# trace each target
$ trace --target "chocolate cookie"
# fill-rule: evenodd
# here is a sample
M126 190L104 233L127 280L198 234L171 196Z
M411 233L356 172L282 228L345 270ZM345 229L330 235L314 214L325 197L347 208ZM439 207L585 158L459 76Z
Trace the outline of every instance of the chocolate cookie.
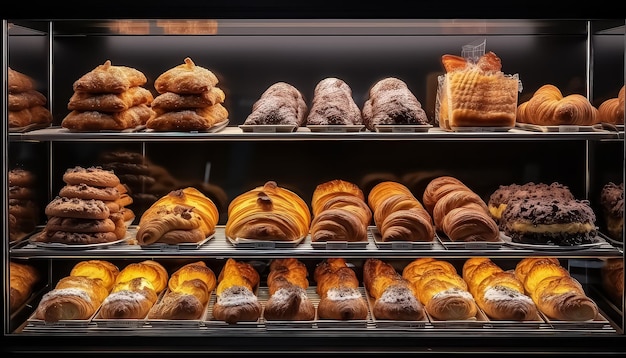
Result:
M596 235L595 215L587 200L567 200L556 198L549 199L522 199L509 202L501 217L504 222L503 229L504 233L511 238L513 242L528 244L570 246L593 243Z
M120 195L119 190L115 187L95 187L83 183L76 185L68 185L64 186L59 192L60 196L69 198L92 199L107 201L114 201L119 199Z
M109 170L113 171L118 174L127 174L144 175L148 175L150 172L148 165L143 164L118 162L112 162L103 164L102 165L103 169Z
M138 164L142 164L144 161L144 156L140 153L128 151L114 151L110 152L106 152L101 154L100 158L102 162L107 163L112 163L117 162Z
M9 186L32 187L35 183L35 177L33 173L27 170L20 168L14 168L9 171Z
M103 201L91 199L88 200L76 198L69 198L57 196L45 207L45 214L50 217L54 216L87 219L105 219L109 217L110 211Z
M67 169L63 176L63 180L66 184L73 185L85 184L90 186L101 187L114 187L121 183L117 175L113 171L102 169L104 168L98 166L85 168L78 166L76 167Z
M71 244L95 244L113 242L118 240L117 236L112 232L83 233L56 231L43 230L43 231L33 237L33 240L40 242Z
M13 185L9 187L9 199L18 199L22 200L29 199L33 199L35 196L35 191L32 189L28 187L16 185Z
M57 217L53 216L48 219L45 229L49 232L61 231L70 232L84 233L107 232L113 232L116 227L115 223L110 218L102 219L89 219L69 218Z

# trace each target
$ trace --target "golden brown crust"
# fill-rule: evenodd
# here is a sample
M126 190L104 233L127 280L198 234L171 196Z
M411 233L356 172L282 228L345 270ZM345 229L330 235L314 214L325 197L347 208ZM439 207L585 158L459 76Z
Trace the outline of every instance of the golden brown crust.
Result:
M270 320L313 320L315 317L315 308L312 302L307 296L306 289L310 285L307 278L308 274L306 266L300 261L294 258L286 258L282 259L275 259L271 261L267 282L270 297L268 299L265 305L264 314L264 318Z
M368 312L366 301L359 291L359 282L353 269L347 266L346 261L342 258L328 258L316 266L314 273L314 278L317 284L316 291L320 297L320 301L318 305L318 318L323 319L346 320L359 319L366 319Z
M121 281L116 283L111 292L104 300L98 314L100 318L107 319L142 319L146 317L149 311L156 302L158 296L151 281L145 277L141 276L137 276L125 281Z
M612 98L608 99L601 103L598 109L598 122L602 122L614 124L624 124L625 96L625 86L622 86L616 98Z
M145 104L150 105L154 98L151 92L147 89L140 86L134 86L120 93L100 93L74 92L68 103L67 109L73 111L88 111L111 112L120 112L141 104Z
M112 65L110 60L106 60L104 64L98 66L85 74L73 83L73 88L75 92L104 93L121 93L128 90L132 87L146 85L147 79L143 73L135 68L124 66L116 66Z
M131 263L124 267L117 276L115 281L115 285L130 281L135 278L140 277L146 279L157 294L163 291L167 286L169 275L166 269L158 262L151 260L145 260L141 262Z
M212 87L208 90L197 94L180 94L172 92L166 92L155 97L151 104L152 108L159 113L163 113L173 111L196 108L201 108L223 103L225 99L225 93L218 87Z
M9 269L10 271L10 312L13 313L23 305L31 296L35 286L41 278L41 274L39 272L33 265L11 261Z
M519 105L517 111L517 120L521 123L527 123L541 125L591 125L597 122L598 110L591 104L587 98L579 94L572 94L564 96L556 86L549 84L545 84L538 89L533 95L530 100Z
M47 102L46 97L40 92L36 90L31 89L23 92L13 93L9 93L8 100L8 107L9 111L18 111L36 106L44 106Z
M442 195L445 195L446 191L439 191L443 185L453 185L448 188L464 189L462 188L466 186L460 180L454 177L450 176L441 176L431 180L427 185L424 191L423 196L423 205L431 215L433 214L434 206L438 200Z
M75 131L123 130L146 124L155 114L153 110L145 104L140 104L119 112L82 111L72 111L61 121L61 126L70 130Z
M442 224L442 230L451 241L458 242L480 241L495 242L500 240L499 228L493 218L488 213L483 210L483 205L471 204L453 209L445 215Z
M16 128L23 127L27 126L31 124L42 124L40 125L51 124L53 117L50 111L44 106L37 105L17 111L10 110L8 118L9 126L11 128Z
M158 93L172 92L180 94L198 94L207 91L218 83L217 77L209 70L194 63L190 57L184 58L184 63L176 66L164 72L155 80L154 85Z
M424 308L412 291L407 280L402 277L391 265L378 259L369 258L365 262L363 269L363 279L364 285L368 293L374 300L373 313L376 319L405 320L421 320L425 318L425 313Z
M158 131L201 131L209 129L213 127L217 124L224 121L228 118L228 111L222 104L218 103L213 105L204 107L169 111L164 111L160 109L155 110L155 116L149 119L146 123L146 127Z
M34 80L29 76L21 72L14 70L9 67L8 70L8 87L9 93L19 93L28 91L34 89Z
M95 279L100 279L107 290L111 290L115 282L115 280L120 271L118 267L109 261L92 259L94 260L87 260L77 263L72 269L70 273L71 276L83 276Z
M621 304L624 290L624 262L622 258L611 258L606 260L601 269L601 273L602 287L604 291L612 301L614 304Z
M335 196L347 194L365 200L364 195L361 189L354 183L339 179L334 179L317 185L313 193L311 203L312 211L313 215L317 215L324 204L331 198Z
M66 276L57 283L54 289L44 294L35 311L34 318L49 322L56 322L62 320L86 320L93 316L98 308L107 296L109 292L103 284L101 280L82 276Z
M218 285L216 289L217 298L212 310L213 318L232 324L242 321L256 321L260 316L262 308L255 293L258 287L260 281L260 277L257 271L249 263L228 258L218 277Z

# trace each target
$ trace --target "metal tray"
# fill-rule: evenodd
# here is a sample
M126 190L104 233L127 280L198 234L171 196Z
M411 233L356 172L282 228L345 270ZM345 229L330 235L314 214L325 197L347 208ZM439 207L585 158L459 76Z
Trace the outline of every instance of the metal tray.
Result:
M294 248L298 246L303 240L304 242L305 237L301 237L300 239L293 241L285 241L263 240L254 239L238 238L234 238L226 237L226 240L236 248L241 249L266 249L289 248Z
M376 132L384 132L405 133L424 132L428 132L430 128L433 128L433 126L429 124L425 125L380 125L380 124L374 126Z
M311 132L334 133L359 132L365 131L365 125L305 125Z
M237 126L242 129L243 132L264 133L284 133L284 132L288 133L296 131L296 129L299 127L295 125L263 125L242 125Z
M436 236L433 236L432 241L392 241L382 242L381 235L377 227L371 226L369 230L373 238L375 244L378 249L395 250L417 250L432 249L436 242Z
M462 249L474 250L489 249L496 249L501 247L505 242L502 237L504 235L500 231L500 237L498 241L490 242L492 241L481 241L455 242L450 240L445 234L440 232L436 232L436 236L439 241L445 248L449 250Z

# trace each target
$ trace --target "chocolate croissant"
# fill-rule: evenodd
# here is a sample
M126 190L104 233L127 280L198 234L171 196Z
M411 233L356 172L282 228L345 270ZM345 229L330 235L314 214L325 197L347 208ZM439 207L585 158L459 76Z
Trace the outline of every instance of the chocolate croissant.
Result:
M303 238L308 234L311 221L311 214L308 206L301 197L286 188L280 187L273 181L269 181L261 187L257 187L238 196L232 200L228 207L228 220L225 226L225 235L230 238L241 238L262 240L293 241Z
M248 263L228 258L218 277L218 285L216 289L216 293L217 297L212 309L212 314L215 319L223 321L230 324L234 324L241 321L255 321L259 319L262 308L255 293L260 281L260 277L257 271Z
M353 269L347 266L346 261L342 258L329 258L317 265L314 272L314 278L317 284L316 291L320 297L320 301L318 305L318 317L322 319L345 320L362 319L366 319L368 313L367 304L359 289L359 282Z
M391 265L378 259L370 258L365 261L363 268L363 279L364 285L368 293L374 300L373 313L376 319L399 320L421 320L425 318L424 308L413 293L407 280L402 277Z
M522 282L518 280L513 271L505 271L488 258L480 257L474 257L465 261L462 272L463 279L467 282L469 289L476 301L479 307L486 313L489 318L496 320L532 320L537 318L538 312L536 306L530 297L525 294Z
M264 314L264 318L268 320L311 320L315 318L315 308L311 300L308 298L306 290L309 285L307 277L308 273L306 266L300 261L294 258L285 258L283 259L274 259L270 264L270 271L267 279L267 283L270 295L265 305Z

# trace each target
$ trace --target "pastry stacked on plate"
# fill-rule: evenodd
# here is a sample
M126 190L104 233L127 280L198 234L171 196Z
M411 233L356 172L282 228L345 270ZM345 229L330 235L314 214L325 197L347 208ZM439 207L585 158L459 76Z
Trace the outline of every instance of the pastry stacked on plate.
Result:
M103 301L97 318L106 319L141 319L145 318L152 307L156 302L160 293L167 287L169 276L167 270L158 262L151 260L143 260L145 261L129 264L123 268L116 277L110 292Z
M308 107L302 94L299 90L290 84L285 82L278 82L273 84L264 91L259 99L253 104L251 112L244 122L244 125L292 125L296 128L302 126L305 122L308 111Z
M216 288L216 277L213 271L208 267L204 261L199 261L186 264L172 274L168 282L168 289L163 296L152 308L148 314L148 319L169 319L173 320L200 319L205 311L209 301L211 293Z
M94 315L111 290L120 271L118 267L108 261L100 260L86 260L78 263L73 267L69 275L58 281L54 288L43 296L34 313L33 318L50 322L57 322L61 320L87 320Z
M147 82L146 76L140 71L132 67L113 65L110 60L106 60L104 64L99 65L76 80L73 85L74 93L70 99L67 107L71 112L63 119L61 126L75 132L108 130L117 131L129 129L144 125L148 119L152 118L154 114L150 107L153 97L152 93L147 89L143 87Z
M457 178L449 176L441 176L430 181L423 194L423 202L426 209L432 214L436 230L444 234L452 242L484 241L489 242L499 241L499 230L496 223L489 213L487 205L480 196L473 191Z
M435 232L431 216L424 207L406 186L394 181L384 181L375 185L371 190L368 196L368 204L373 211L374 221L377 228L381 236L381 241L386 242L394 241L427 242L433 241Z
M28 126L32 124L45 125L49 125L52 121L53 117L49 110L45 106L47 102L47 98L35 88L35 84L32 78L9 67L8 70L8 120L9 128L19 128Z
M362 111L363 122L366 128L371 131L375 131L377 125L425 125L429 124L426 114L418 100L408 87L405 82L397 78L389 77L376 82L369 90L369 96L364 105Z
M318 185L313 193L312 202L313 219L311 223L310 233L312 241L317 242L339 241L350 242L367 242L367 229L372 217L372 213L365 201L364 194L357 185L340 179L336 179Z
M63 176L63 181L67 184L59 190L59 194L44 208L48 219L43 231L32 238L37 242L88 245L114 242L126 238L127 222L134 218L134 213L125 207L132 202L132 198L125 192L125 188L113 171L106 170L98 166L85 168L79 166L67 169Z
M228 111L222 104L225 99L225 93L217 86L218 79L213 72L194 63L188 56L183 63L164 72L156 79L154 85L158 94L152 103L152 108L157 115L146 123L146 128L158 131L206 131L217 125L225 122L228 117Z
M9 234L10 242L18 241L26 235L34 230L39 218L39 208L37 204L35 184L36 180L35 176L31 171L21 168L14 168L9 171L9 176L8 180L9 188L8 192L9 206Z
M247 239L277 241L299 241L308 235L311 222L311 214L308 206L300 196L291 190L279 186L273 181L268 181L263 185L248 191L234 198L228 206L228 218L225 228L226 237L232 239Z
M169 244L198 243L213 235L220 215L213 201L194 187L189 187L172 191L158 200L144 212L139 221L136 239L140 247L156 243Z
M598 121L598 111L590 102L587 98L579 94L575 94L563 95L559 88L551 84L545 84L535 91L529 100L520 104L517 109L517 122L524 123L547 126L572 125L591 126Z
M361 111L355 102L352 96L352 91L348 84L339 78L329 77L319 81L314 90L314 94L306 121L306 125L363 125L363 120Z
M556 182L549 185L544 183L534 183L530 182L523 185L500 186L490 197L489 204L491 211L497 215L501 213L499 220L499 228L515 243L534 245L545 245L572 246L595 243L597 232L595 223L596 217L588 200L577 200L571 192L568 187Z
M229 258L222 269L218 277L218 284L216 290L216 300L212 308L212 315L214 319L223 321L229 324L235 324L239 322L255 321L260 318L262 307L256 294L260 281L260 275L251 264Z
M270 264L270 271L267 278L267 284L269 292L269 297L265 305L264 312L264 318L267 320L296 320L300 321L311 320L315 319L315 308L312 302L307 295L306 289L309 287L308 275L308 271L305 265L300 261L294 258L281 258L277 259L273 259Z

